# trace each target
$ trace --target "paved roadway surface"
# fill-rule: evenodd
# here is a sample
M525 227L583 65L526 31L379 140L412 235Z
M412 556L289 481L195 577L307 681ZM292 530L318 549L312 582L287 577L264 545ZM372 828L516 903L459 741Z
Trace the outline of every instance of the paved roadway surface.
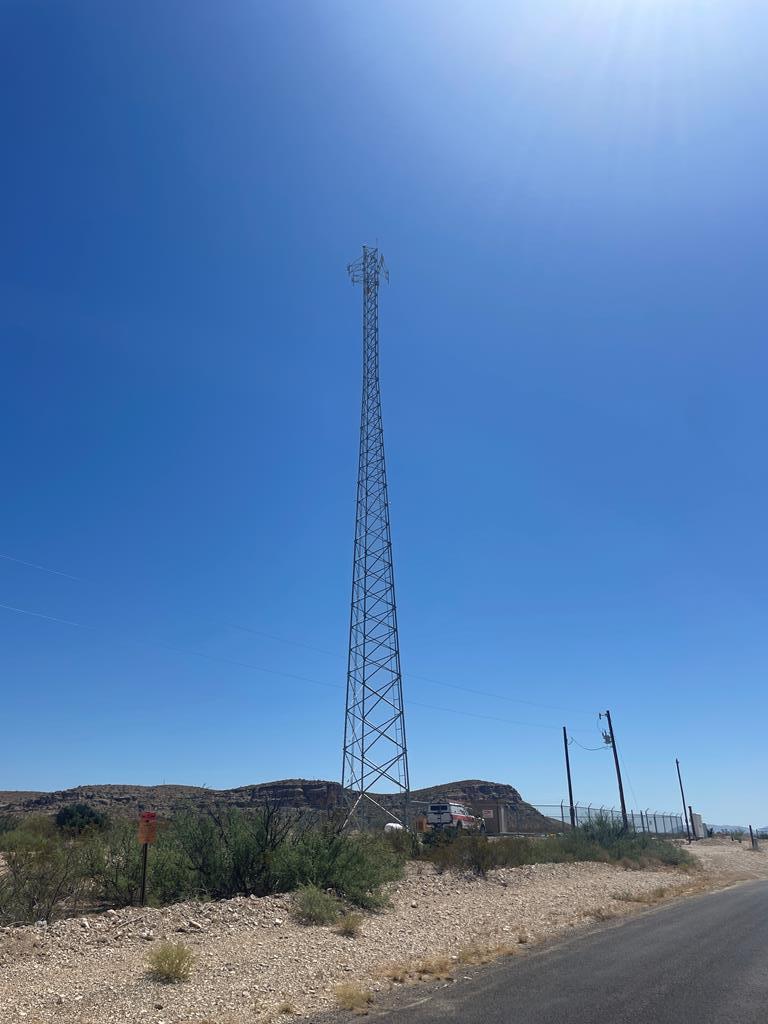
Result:
M469 981L459 981L428 996L414 987L400 993L398 1008L376 1010L366 1019L395 1024L432 1024L454 1021L463 1024L674 1024L768 1024L768 882L760 881L676 903L626 921L481 970Z

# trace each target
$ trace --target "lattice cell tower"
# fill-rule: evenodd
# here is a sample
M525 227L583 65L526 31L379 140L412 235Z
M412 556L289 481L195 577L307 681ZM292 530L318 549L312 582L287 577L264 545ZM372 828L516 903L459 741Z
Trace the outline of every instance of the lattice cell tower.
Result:
M353 283L363 284L363 378L358 477L342 781L348 805L348 820L365 824L375 815L372 804L384 811L377 795L383 791L398 793L396 812L389 808L386 814L407 824L409 779L385 461L379 375L378 290L381 277L389 278L379 249L363 246L363 256L347 267Z

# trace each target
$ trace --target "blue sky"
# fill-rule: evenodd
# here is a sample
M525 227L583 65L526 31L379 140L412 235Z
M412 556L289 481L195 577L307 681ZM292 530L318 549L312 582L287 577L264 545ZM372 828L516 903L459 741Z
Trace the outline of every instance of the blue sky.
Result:
M587 748L600 744L596 711L612 708L632 805L677 808L674 757L683 762L690 799L711 821L768 824L766 797L766 430L766 132L768 8L746 0L561 0L557 3L172 2L140 5L5 0L0 7L2 133L0 278L2 465L0 604L0 640L4 722L0 788L57 788L81 783L166 781L225 786L283 777L339 777L360 379L359 300L344 271L364 243L381 245L392 274L381 301L383 395L413 785L477 776L513 783L532 801L563 798L562 724ZM585 802L616 803L609 752L572 749L576 796Z

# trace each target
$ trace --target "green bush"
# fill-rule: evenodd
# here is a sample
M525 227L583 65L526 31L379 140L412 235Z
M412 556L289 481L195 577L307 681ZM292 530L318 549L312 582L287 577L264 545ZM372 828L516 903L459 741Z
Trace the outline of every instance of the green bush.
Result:
M607 814L599 813L587 822L578 827L575 834L586 840L594 842L605 848L609 848L618 841L625 837L635 833L627 833L622 823Z
M388 832L384 832L383 836L385 840L399 857L403 858L416 859L421 855L422 847L419 838L415 832L405 829L399 829Z
M169 838L175 842L189 872L190 884L200 895L212 898L225 898L242 894L260 896L285 889L281 859L285 849L295 843L299 824L296 815L282 813L269 804L255 811L247 813L233 808L221 813L213 811L206 815L183 815L172 821Z
M76 912L83 900L90 895L91 884L84 866L81 847L77 843L66 842L56 835L47 835L37 830L18 829L4 836L4 857L6 870L0 877L0 924L14 924L31 923L41 919L49 921L66 910Z
M689 854L680 847L655 837L624 831L614 823L595 820L588 826L577 829L562 835L536 839L513 837L490 840L480 835L444 839L425 848L424 856L434 864L437 871L471 872L483 877L493 867L514 867L526 864L588 861L618 863L634 868L656 865L682 865L692 863Z
M338 920L341 910L338 900L333 896L314 885L306 885L299 888L293 898L293 914L300 923L310 925L324 925L333 923Z
M69 835L77 836L89 830L102 830L108 826L108 819L106 815L83 803L78 803L65 806L56 814L55 823L57 828Z
M347 835L332 822L310 827L295 814L286 814L266 805L253 812L230 809L202 814L183 814L162 826L148 856L147 902L157 905L193 898L216 899L242 895L263 895L310 886L332 891L340 899L364 908L375 908L383 904L382 887L402 874L404 858L383 836ZM9 869L0 879L0 922L30 921L66 912L86 901L92 906L126 906L138 903L142 864L135 823L126 820L109 823L102 829L77 826L78 817L69 818L65 828L57 828L52 818L28 818L18 828L1 834L0 841Z
M0 837L7 833L14 831L17 829L20 823L19 819L15 816L11 814L2 814L0 817Z
M329 824L302 832L295 842L283 848L279 861L279 876L281 887L288 890L307 884L334 891L340 898L366 909L375 909L384 905L382 887L401 876L404 861L383 837L364 835L349 835L340 831L336 826Z

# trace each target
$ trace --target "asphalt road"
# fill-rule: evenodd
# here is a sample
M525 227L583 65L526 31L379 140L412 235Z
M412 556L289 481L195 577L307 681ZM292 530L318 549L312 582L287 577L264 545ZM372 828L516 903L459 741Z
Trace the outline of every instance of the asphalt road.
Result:
M457 982L426 997L416 987L401 993L398 1007L373 1013L368 1019L396 1024L435 1024L453 1020L465 1024L674 1024L768 1024L768 882L760 881L676 903L537 952L504 961L479 971L471 980Z

